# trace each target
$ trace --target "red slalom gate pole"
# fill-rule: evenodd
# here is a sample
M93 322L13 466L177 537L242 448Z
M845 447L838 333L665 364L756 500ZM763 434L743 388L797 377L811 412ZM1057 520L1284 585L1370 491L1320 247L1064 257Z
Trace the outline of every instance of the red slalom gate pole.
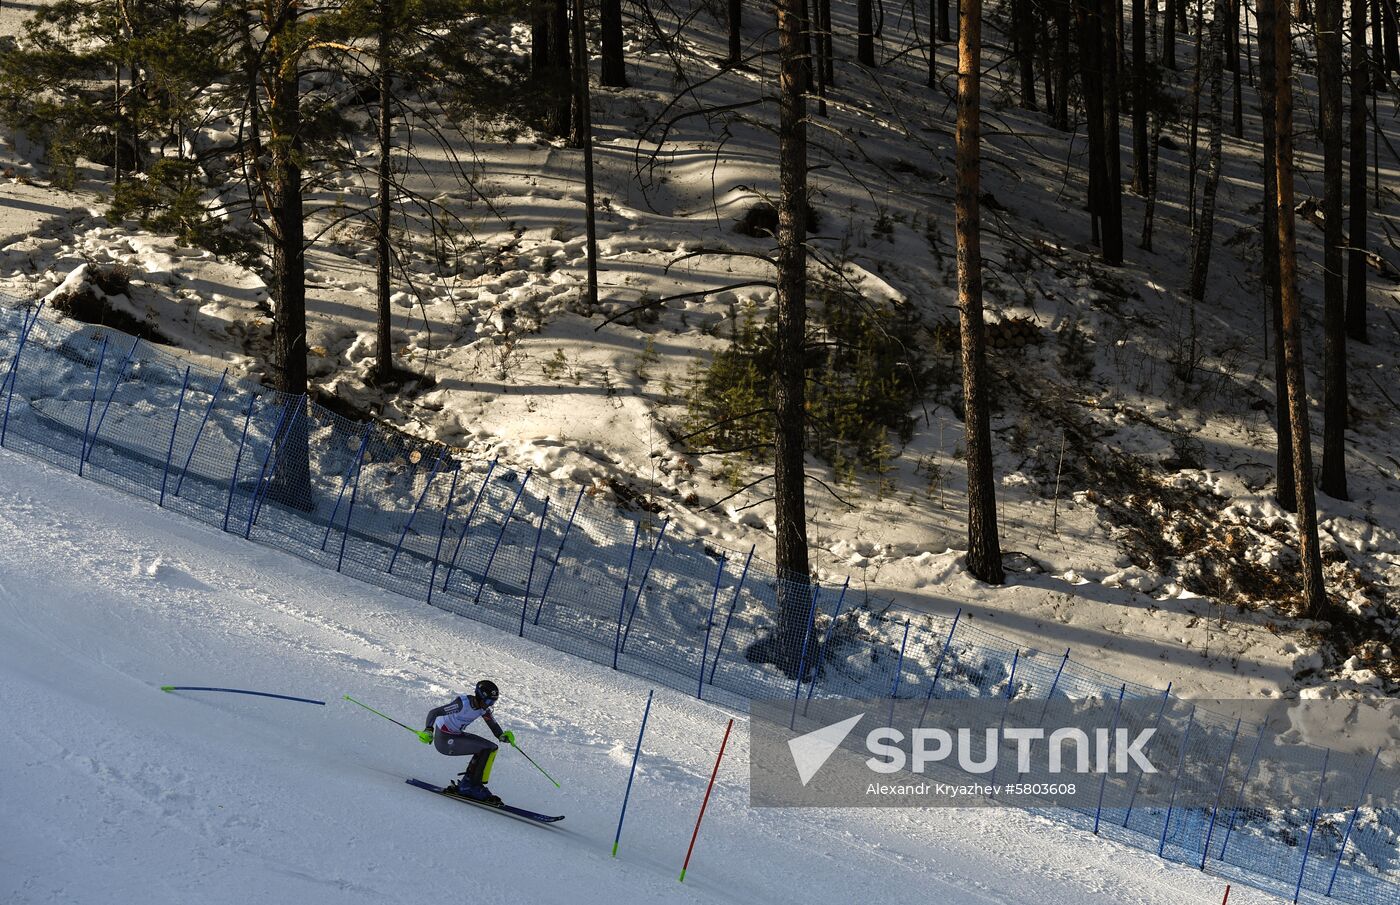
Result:
M701 807L678 882L683 882L688 868L700 827L711 793L719 767L733 724L732 717L728 723Z
M1227 884L1223 900L1222 901L1222 905L1227 905L1230 893L1231 885Z

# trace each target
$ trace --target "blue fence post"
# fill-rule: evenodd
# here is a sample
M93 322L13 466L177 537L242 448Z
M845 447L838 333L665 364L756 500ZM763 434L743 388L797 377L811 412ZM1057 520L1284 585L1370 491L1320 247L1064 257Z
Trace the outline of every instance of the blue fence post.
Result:
M504 534L533 472L532 467L525 472L511 505L504 518L491 552L485 565L473 603L478 604L489 578L492 566L502 543Z
M342 483L337 495L336 501L329 516L321 547L324 553L346 488L349 483L352 472L356 472L365 454L373 426L371 422L366 422L362 434L362 438L354 458L347 466L342 476Z
M250 391L250 396L241 437L240 444L230 479L222 530L227 531L233 497L238 475L241 465L241 460L245 445L254 405L258 398L256 393Z
M697 699L703 699L704 670L708 655L708 648L712 629L719 590L727 560L727 556L721 552L712 595L712 600L706 624L705 639L700 663L699 678L697 689Z
M716 652L716 657L711 666L709 682L713 686L716 669L720 660L731 622L743 589L756 545L752 545L747 555L741 575L733 593L728 611Z
M828 644L835 631L836 622L841 613L844 597L849 586L849 576L844 582L831 618L827 628L818 644L816 652L817 661L816 666L817 674L809 685L806 701L811 701L817 683L816 678L820 675L827 651ZM804 705L804 717L806 714L806 705Z
M1212 809L1200 865L1200 870L1204 871L1207 858L1220 803L1228 773L1229 766L1242 724L1242 720L1238 718L1232 736L1231 744L1225 759L1220 780Z
M638 760L645 730L654 693L654 689L649 692L636 746L634 750L634 756L629 773L629 777L625 792L611 856L615 858L619 845L623 823Z
M301 395L285 402L267 452L263 459L250 502L248 518L245 530L245 538L250 538L252 528L260 502L264 494L264 484L267 478L269 462L273 462L273 472L275 473L276 463L280 462L281 452L286 447L285 434L291 432L291 426L303 415L305 396ZM287 418L295 407L290 425Z
M801 686L805 669L807 648L814 625L820 591L820 583L812 582L812 592L809 607L809 616L803 638L796 678L790 728L794 727ZM776 592L781 595L781 586L782 578L777 578Z
M911 624L910 619L906 617L903 635L895 669L895 673L890 694L890 704L888 725L893 725L896 700L902 677L902 666L905 655ZM816 683L816 675L809 687L809 693Z
M1134 784L1125 813L1122 826L1127 827L1142 780L1144 774L1140 772ZM1154 734L1160 727L1164 712L1174 683L1170 682L1164 691L1162 702L1159 708L1159 712L1154 723Z
M1013 660L1009 671L1005 701L999 723L997 738L1001 738L1010 704L1015 695L1015 679L1019 664L1019 647L1013 652ZM995 787L1000 761L999 757L994 765L991 774L991 785ZM988 796L994 799L996 794L993 792Z
M1100 785L1093 829L1093 834L1098 835L1100 824L1103 802L1109 770L1109 764L1103 764L1099 766L1103 771ZM1110 751L1116 731L1126 690L1126 683L1120 685L1120 691L1111 725L1109 736Z
M1236 823L1237 816L1242 805L1246 786L1255 765L1266 726L1261 725L1254 744L1249 764L1243 777L1237 795L1236 802L1232 810L1230 822L1227 826L1226 834L1222 842L1221 852L1217 860L1224 862L1229 840Z
M537 528L536 536L529 567L522 606L519 632L519 636L523 638L524 628L527 616L528 605L543 529L548 513L552 497L546 497Z
M1309 827L1293 899L1294 904L1298 902L1301 895L1301 888L1304 882L1306 867L1309 858L1311 843L1314 833L1318 814L1323 798L1331 749L1327 747L1324 751L1324 757L1316 802L1311 812Z
M193 439L179 478L172 492L174 496L180 496L183 481L188 471L195 451L211 413L222 390L228 373L226 368L221 375Z
M499 460L494 458L489 465L478 490L461 532L454 547L453 554L448 564L448 569L444 582L443 589L445 593L449 589L451 580L460 551L462 545L469 533L471 525L479 508L481 502L488 488L490 479Z
M83 435L78 466L78 475L82 476L87 455L89 432L91 425L97 392L100 381L108 340L104 337L100 349L99 359L96 366L87 418Z
M632 544L622 590L614 649L612 666L616 671L621 643L622 627L634 558L642 524L638 520L635 524Z
M1067 664L1070 654L1070 648L1067 647L1046 696L1045 702L1040 718L1040 722L1043 723L1063 672Z
M1175 776L1159 845L1158 857L1163 855L1169 832L1170 824L1174 809L1174 802L1185 767L1188 744L1191 730L1194 723L1194 717L1195 705L1192 705L1188 718L1188 722L1182 737L1178 768Z
M7 371L6 379L8 386L3 419L0 423L0 446L4 446L12 400L18 377L20 358L31 331L37 323L45 301L41 301L34 311L32 317L26 313L15 352Z
M922 727L930 701L936 693L949 649L961 615L962 608L960 606L956 612L936 666L935 675L926 698L924 707L920 717L919 726Z
M444 510L437 544L432 563L427 594L427 603L431 604L435 582L436 573L442 550L443 542L451 514L452 506L456 488L461 471L461 464L454 462L453 477L444 506Z
M1349 837L1363 803L1382 750L1378 747L1358 796L1357 803L1353 809L1348 821L1339 850L1338 855L1333 867L1325 896L1330 897L1344 856Z
M630 629L643 595L656 554L663 540L669 524L669 518L663 520L660 530L651 550L636 593L633 599L633 605L628 614L626 623L621 640L621 650L625 651L625 647L630 633Z
M91 440L83 453L85 459L90 453L92 446L95 442L125 371L140 343L140 339L136 338L120 365L113 381L113 385L104 402L104 406L92 431Z
M357 460L354 480L351 491L350 501L347 507L347 514L343 531L337 559L336 571L341 572L345 552L353 518L353 510L358 496L358 487L363 471L364 458L363 453Z
M184 372L183 382L171 431L167 454L163 469L162 480L159 495L158 505L163 508L170 466L184 399L187 391L191 369L188 365Z
M578 509L584 494L584 490L580 488L566 524L544 585L533 620L534 624L538 626L543 605L546 599L573 523Z
M391 574L408 532L428 492L441 464L446 448L440 450L434 461L433 465L408 520L404 524L389 563L387 571Z

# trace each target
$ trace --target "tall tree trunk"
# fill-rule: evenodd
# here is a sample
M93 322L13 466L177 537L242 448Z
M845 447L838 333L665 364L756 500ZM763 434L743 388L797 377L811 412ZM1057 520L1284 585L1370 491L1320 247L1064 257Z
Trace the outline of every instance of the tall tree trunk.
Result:
M392 379L394 371L391 342L391 283L392 261L390 242L393 189L391 167L392 135L392 65L391 60L393 27L392 0L380 0L377 45L379 92L378 130L379 158L377 171L378 191L376 230L377 322L374 382L382 386Z
M571 112L576 94L574 90L570 54L570 27L569 0L548 0L550 7L550 88L553 102L549 122L549 131L556 139L570 136Z
M601 39L600 84L607 87L623 88L628 86L625 66L623 24L621 0L600 0L599 9Z
M825 85L829 87L834 85L834 34L832 20L831 0L817 0L821 33L820 38L823 47L822 62Z
M1290 12L1287 0L1271 0L1275 6L1276 18L1274 30L1276 122L1277 200L1280 289L1285 345L1289 414L1294 450L1294 479L1297 496L1297 518L1305 610L1313 616L1321 616L1328 606L1321 562L1313 481L1310 433L1303 354L1300 302L1297 285L1293 176L1293 110Z
M1053 110L1053 125L1064 132L1070 130L1069 115L1069 101L1071 80L1073 69L1070 53L1071 44L1070 35L1071 25L1070 6L1071 0L1051 0L1055 22L1055 39L1056 79L1055 102Z
M1085 108L1088 145L1087 176L1087 206L1090 216L1091 232L1094 242L1102 247L1102 226L1107 192L1107 160L1104 124L1105 93L1102 89L1103 43L1101 7L1098 0L1074 0L1078 28L1082 97Z
M1349 224L1347 298L1347 332L1350 339L1363 343L1368 342L1366 317L1367 267L1366 255L1367 241L1367 127L1366 97L1371 83L1368 68L1368 53L1366 43L1366 0L1353 0L1350 7L1351 35L1350 96Z
M1117 0L1104 0L1101 5L1104 46L1101 56L1104 124L1103 130L1106 159L1102 249L1105 262L1116 266L1123 262L1121 150L1119 64L1121 53L1119 30L1115 25L1122 6Z
M778 297L775 390L775 494L777 566L780 574L777 631L772 659L792 676L798 672L813 602L806 582L810 573L806 528L804 472L805 444L805 381L807 154L804 88L808 80L803 23L802 0L778 0L780 118L779 143L780 185L777 245Z
M546 0L533 0L530 6L531 28L531 75L535 78L544 78L549 74L551 45L550 22L550 3Z
M1294 484L1292 434L1288 414L1288 398L1279 267L1276 127L1275 0L1260 0L1257 7L1260 48L1260 86L1265 177L1264 184L1263 272L1266 300L1266 315L1272 320L1275 399L1276 474L1277 501L1288 512L1296 512L1297 504Z
M1148 182L1140 247L1148 251L1152 251L1152 233L1156 202L1161 139L1165 120L1160 111L1154 111L1152 118L1153 125L1150 143Z
M937 88L936 57L939 40L937 26L936 0L931 0L929 12L928 37L927 88Z
M1345 460L1345 433L1348 403L1346 359L1345 304L1343 277L1343 111L1342 88L1342 0L1317 0L1318 32L1318 90L1324 163L1323 197L1324 231L1324 336L1325 343L1324 426L1321 485L1323 492L1336 499L1348 499Z
M874 23L873 0L857 0L857 59L860 64L872 67L876 65L874 47Z
M952 41L950 7L950 0L937 0L938 30L939 40L943 42L948 42Z
M727 0L728 38L728 55L726 61L726 66L734 66L740 64L742 53L742 0Z
M1186 0L1166 0L1163 25L1161 60L1162 64L1165 68L1173 70L1177 69L1176 53L1177 9L1183 5Z
M1397 13L1394 0L1381 0L1382 4L1384 20L1385 54L1385 69L1390 73L1400 72L1400 23L1397 23Z
M1148 193L1148 117L1146 59L1147 29L1145 0L1132 0L1132 71L1133 93L1133 191L1141 197Z
M1196 193L1198 174L1200 101L1203 84L1205 49L1205 38L1203 28L1203 0L1196 0L1196 51L1191 95L1192 99L1188 149L1187 175L1188 181L1188 225L1194 235L1197 219Z
M1238 139L1243 139L1244 134L1243 115L1242 70L1240 49L1241 9L1242 0L1231 0L1229 7L1229 29L1226 40L1228 69L1232 75L1233 100L1232 109L1232 119L1233 135Z
M1031 0L1013 0L1013 10L1016 52L1019 72L1021 103L1026 110L1037 110L1037 103L1034 75L1035 23L1031 7Z
M1188 367L1194 367L1196 361L1195 304L1204 300L1210 261L1216 200L1221 165L1223 118L1223 96L1222 59L1228 0L1216 0L1208 41L1208 77L1210 85L1209 138L1209 149L1202 195L1202 206L1193 231L1189 290L1192 303L1192 326L1191 345Z
M1372 83L1374 90L1378 91L1384 88L1388 81L1384 57L1384 44L1383 5L1386 0L1371 0L1371 26L1372 34L1371 38L1370 73L1373 79Z
M980 154L980 64L981 0L963 0L960 17L956 143L956 168L955 223L968 493L968 571L979 579L996 585L1004 582L999 542L987 395L981 273L979 206Z
M591 122L591 100L584 0L573 0L574 24L573 30L575 70L574 81L576 97L575 110L575 144L582 149L585 193L584 213L585 219L587 267L586 298L587 311L591 313L598 309L597 254L594 190L593 141Z

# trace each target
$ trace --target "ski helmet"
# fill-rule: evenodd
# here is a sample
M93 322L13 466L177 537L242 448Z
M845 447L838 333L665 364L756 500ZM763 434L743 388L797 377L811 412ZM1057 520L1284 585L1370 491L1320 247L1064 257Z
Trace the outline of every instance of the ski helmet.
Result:
M475 687L475 696L480 706L489 707L495 704L500 695L497 685L493 682L489 680L480 680Z

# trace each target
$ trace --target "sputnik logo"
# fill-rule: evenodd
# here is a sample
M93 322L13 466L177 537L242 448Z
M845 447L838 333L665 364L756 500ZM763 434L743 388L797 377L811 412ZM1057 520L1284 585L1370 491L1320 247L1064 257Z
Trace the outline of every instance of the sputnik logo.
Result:
M789 740L788 743L801 783L805 787L826 762L865 715L863 713Z

